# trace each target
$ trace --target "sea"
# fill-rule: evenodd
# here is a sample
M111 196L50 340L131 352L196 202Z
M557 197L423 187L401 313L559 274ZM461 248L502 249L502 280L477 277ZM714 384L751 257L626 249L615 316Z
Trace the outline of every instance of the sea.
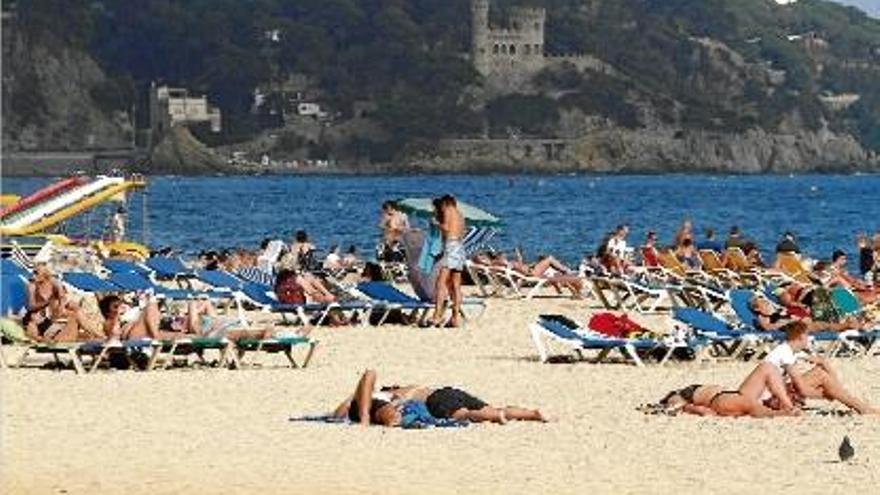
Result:
M648 230L656 231L662 244L671 242L679 225L686 219L692 220L699 241L705 228L714 228L722 240L732 226L737 226L769 256L784 231L793 231L803 251L816 258L829 258L834 249L842 249L854 256L856 234L880 232L880 175L717 176L713 175L517 175L468 176L464 175L392 175L384 176L331 176L151 177L145 192L132 194L127 203L130 237L153 248L170 247L187 256L203 250L243 247L255 250L264 237L291 240L294 232L302 228L319 248L355 246L364 258L373 257L379 237L379 207L384 200L451 194L502 219L492 244L495 249L522 248L529 259L541 254L552 254L569 263L576 263L585 253L594 251L605 234L623 222L630 226L629 244L640 246ZM110 204L66 222L61 231L73 237L101 236L116 205ZM48 178L3 178L2 193L27 194L53 181ZM425 220L412 215L412 223L426 225Z

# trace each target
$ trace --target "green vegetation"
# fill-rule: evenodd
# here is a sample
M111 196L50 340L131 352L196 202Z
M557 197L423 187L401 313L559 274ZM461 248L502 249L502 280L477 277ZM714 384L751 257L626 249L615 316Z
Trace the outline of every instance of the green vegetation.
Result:
M246 139L269 125L250 112L255 88L280 84L293 75L307 75L323 106L342 119L350 116L355 101L368 100L378 105L370 117L392 137L383 143L356 136L339 146L356 157L386 160L405 146L446 137L480 135L487 126L492 136L506 136L511 130L534 135L553 135L561 109L576 108L633 129L643 125L641 110L677 127L735 131L758 127L773 130L790 115L812 130L828 123L833 129L854 133L864 145L880 150L880 88L875 82L880 71L880 21L826 0L803 0L792 6L780 6L767 0L496 0L493 17L503 23L507 9L519 5L547 7L547 53L588 53L614 67L614 75L578 71L573 66L544 71L535 81L538 94L497 96L482 101L479 78L464 55L469 49L470 0L154 0L134 3L129 0L21 0L17 2L20 24L29 40L47 45L87 48L113 80L92 92L104 110L127 109L156 80L204 93L224 111L223 135L205 138L217 143ZM818 100L823 92L859 92L863 98L844 112L830 112ZM26 93L10 111L38 118L41 103ZM323 144L313 144L308 155L322 158L332 152ZM789 35L801 35L824 43L811 48L803 39L789 40ZM784 71L784 78L773 79L770 71ZM284 149L302 144L291 138Z

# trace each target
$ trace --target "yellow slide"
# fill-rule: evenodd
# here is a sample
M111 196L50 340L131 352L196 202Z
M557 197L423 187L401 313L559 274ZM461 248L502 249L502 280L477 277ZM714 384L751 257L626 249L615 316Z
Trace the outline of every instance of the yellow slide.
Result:
M44 230L103 202L109 200L118 194L132 188L143 187L144 183L141 181L126 181L112 186L84 198L80 201L58 211L51 215L45 217L34 223L19 227L10 227L0 226L0 235L29 235L44 231Z

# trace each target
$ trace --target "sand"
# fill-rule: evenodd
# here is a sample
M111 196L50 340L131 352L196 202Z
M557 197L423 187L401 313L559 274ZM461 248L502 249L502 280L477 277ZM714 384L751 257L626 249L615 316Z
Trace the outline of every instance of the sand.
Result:
M752 366L746 363L691 363L641 368L620 364L538 364L526 326L540 312L555 311L585 319L586 303L561 299L514 301L493 299L483 317L465 330L444 331L392 326L377 328L318 328L313 335L322 341L311 367L304 370L282 369L282 361L264 360L265 367L235 371L213 369L171 370L148 373L108 371L86 376L36 369L2 371L1 493L131 494L213 493L234 494L317 493L422 493L755 493L875 493L880 479L880 419L812 415L770 420L648 416L634 409L641 403L655 400L669 389L700 381L735 386ZM547 424L472 425L466 428L411 431L288 421L289 416L327 412L351 392L361 371L374 366L382 383L458 384L492 403L539 407L554 420ZM880 358L835 360L845 383L867 398L880 403ZM851 437L858 453L851 463L837 463L837 447L845 433ZM813 403L829 411L835 407L825 403Z

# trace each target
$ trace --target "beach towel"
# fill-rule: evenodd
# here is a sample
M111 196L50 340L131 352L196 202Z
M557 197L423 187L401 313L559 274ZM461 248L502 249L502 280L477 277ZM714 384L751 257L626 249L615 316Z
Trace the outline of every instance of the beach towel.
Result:
M278 260L285 246L284 242L279 240L271 240L268 244L265 250L257 259L257 267L263 271L269 273L274 272L275 264Z
M467 426L470 422L451 419L442 419L432 416L423 402L411 400L404 403L401 408L401 413L402 417L401 428L408 429L423 429L433 427L460 427Z
M421 272L426 273L430 273L434 266L436 259L442 254L443 250L442 236L438 227L432 224L426 237L425 237L418 261L418 266Z
M617 338L631 338L636 335L649 334L653 333L628 318L625 314L620 316L607 312L600 312L591 317L588 324L588 328L607 336Z
M1 336L13 342L28 342L29 340L23 328L14 321L7 318L0 318L0 336Z
M461 427L468 426L470 422L451 419L440 419L432 416L423 402L412 400L404 403L401 408L402 421L400 427L404 429L423 429L435 427ZM355 424L346 417L339 417L332 414L322 414L318 415L307 415L288 418L292 422L315 422L333 424Z

